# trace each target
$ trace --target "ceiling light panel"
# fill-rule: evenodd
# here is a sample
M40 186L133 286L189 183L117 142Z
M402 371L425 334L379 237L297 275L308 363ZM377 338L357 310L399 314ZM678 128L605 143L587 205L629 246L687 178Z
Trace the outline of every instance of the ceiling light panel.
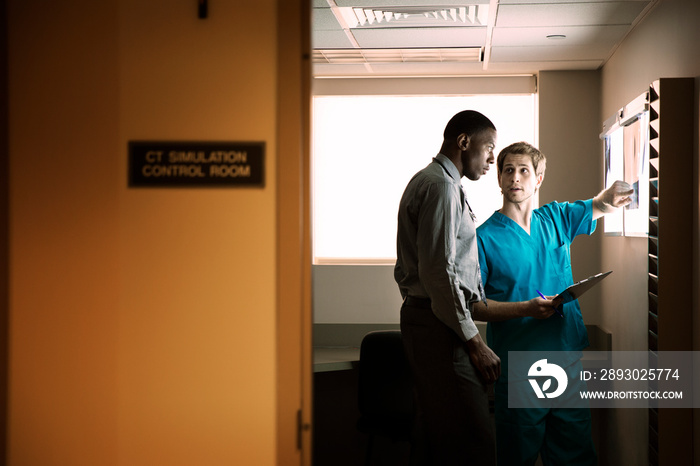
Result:
M457 62L480 62L482 54L481 47L433 49L426 48L418 49L361 49L313 50L313 63L318 64L348 64L367 63L371 64L380 63L424 63Z
M341 15L346 25L351 29L361 28L412 27L454 27L487 26L489 4L476 4L450 7L435 8L427 7L389 7L375 8L353 7L337 7L337 14Z
M453 7L465 5L465 0L420 0L420 2L413 0L335 0L335 5L342 7L361 7L366 8L395 7L416 7L429 9L433 9L445 7ZM467 4L489 4L491 0L468 0ZM326 2L328 0L321 0Z

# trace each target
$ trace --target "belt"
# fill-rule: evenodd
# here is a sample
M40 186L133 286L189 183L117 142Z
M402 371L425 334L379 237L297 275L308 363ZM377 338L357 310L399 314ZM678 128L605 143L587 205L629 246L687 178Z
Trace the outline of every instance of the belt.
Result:
M431 302L430 298L424 297L419 297L407 296L404 300L404 304L411 307L414 307L431 310Z

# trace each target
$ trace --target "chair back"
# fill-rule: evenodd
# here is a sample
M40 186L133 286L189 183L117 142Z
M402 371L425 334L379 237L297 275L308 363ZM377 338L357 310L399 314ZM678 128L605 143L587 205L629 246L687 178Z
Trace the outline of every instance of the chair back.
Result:
M405 355L400 330L370 332L362 340L360 352L358 398L360 417L357 428L366 433L381 435L397 440L409 440L414 414L413 383L409 364Z

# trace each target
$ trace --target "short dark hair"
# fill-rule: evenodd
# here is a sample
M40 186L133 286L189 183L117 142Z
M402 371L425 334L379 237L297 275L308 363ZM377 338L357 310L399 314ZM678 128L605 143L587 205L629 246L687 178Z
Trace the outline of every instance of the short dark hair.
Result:
M503 169L504 161L507 155L511 154L516 155L526 155L530 157L536 175L544 174L546 167L546 157L542 152L527 142L517 142L508 146L501 150L497 158L497 162L498 174L502 173Z
M444 140L454 140L461 134L466 134L470 137L484 130L491 129L496 130L495 126L490 119L479 112L471 110L465 110L456 114L450 119L445 128L443 135Z

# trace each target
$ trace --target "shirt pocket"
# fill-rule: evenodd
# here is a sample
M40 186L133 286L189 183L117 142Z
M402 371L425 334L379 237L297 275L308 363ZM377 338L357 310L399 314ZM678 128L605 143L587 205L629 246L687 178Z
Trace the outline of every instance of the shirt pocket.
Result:
M548 250L548 254L551 266L553 267L553 273L552 275L556 277L562 290L571 284L572 278L572 270L570 258L570 249L568 243L564 243L559 246Z

